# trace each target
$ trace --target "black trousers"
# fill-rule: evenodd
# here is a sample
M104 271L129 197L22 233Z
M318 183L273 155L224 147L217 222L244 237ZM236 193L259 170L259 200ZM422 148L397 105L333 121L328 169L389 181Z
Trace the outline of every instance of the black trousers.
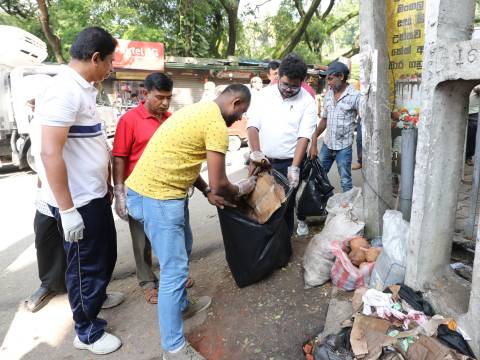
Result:
M58 293L62 293L66 292L65 282L66 260L63 245L63 238L58 229L56 219L36 211L34 221L35 243L39 278L41 282L41 286L49 289Z

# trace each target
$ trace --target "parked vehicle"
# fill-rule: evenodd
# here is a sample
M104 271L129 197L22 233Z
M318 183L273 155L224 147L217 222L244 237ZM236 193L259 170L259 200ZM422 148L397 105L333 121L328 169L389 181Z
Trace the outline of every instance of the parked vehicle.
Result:
M35 172L35 162L31 153L30 124L34 115L31 101L43 91L52 77L59 73L62 66L42 63L47 57L47 46L41 39L19 28L10 26L0 25L0 37L2 41L2 51L0 55L0 167L7 164L16 166L21 169L30 167ZM106 134L111 137L114 135L116 126L116 116L113 108L108 106L97 106L99 116L103 123Z

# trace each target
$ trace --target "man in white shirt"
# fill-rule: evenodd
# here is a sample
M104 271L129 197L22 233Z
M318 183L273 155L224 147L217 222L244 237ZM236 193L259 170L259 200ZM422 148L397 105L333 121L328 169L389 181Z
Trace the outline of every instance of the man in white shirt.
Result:
M250 159L254 162L268 161L272 167L287 177L291 187L297 188L299 184L300 168L302 161L305 156L309 141L314 131L317 120L317 113L314 99L301 85L307 74L307 67L304 61L296 54L289 54L282 61L279 68L279 76L278 83L264 88L258 95L247 114L248 120L248 137L251 150ZM294 209L295 203L293 199L289 205L285 216L290 236L293 232L294 222Z
M101 81L108 76L112 68L113 54L118 41L102 28L90 27L80 32L70 48L71 59L68 66L64 66L41 97L37 99L36 118L42 125L41 144L41 158L45 167L46 181L49 186L44 188L47 202L63 233L67 265L65 280L77 336L73 342L74 348L91 351L96 354L106 354L117 350L121 345L121 340L105 331L106 321L98 317L100 310L118 305L124 299L121 293L106 294L106 289L112 275L116 260L116 232L112 213L109 189L109 152L102 132L101 121L96 109L96 90L93 84Z

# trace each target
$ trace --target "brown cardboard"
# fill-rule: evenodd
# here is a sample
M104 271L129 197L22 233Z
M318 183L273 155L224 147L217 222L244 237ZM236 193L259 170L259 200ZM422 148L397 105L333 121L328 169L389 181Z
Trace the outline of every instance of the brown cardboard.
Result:
M266 223L277 209L279 209L286 198L285 191L283 187L275 181L274 177L267 172L258 173L256 186L253 192L244 198L242 200L238 205L239 210L246 214L246 215L262 224Z
M370 316L365 316L361 314L357 314L355 317L350 339L352 348L352 350L357 358L364 358L368 360L375 360L379 358L382 352L382 347L392 344L397 340L386 335L387 330L392 324L386 320Z
M414 344L410 345L410 346L407 352L407 356L409 359L422 360L466 360L471 358L464 355L458 353L439 342L436 338L420 335L418 340L416 340Z

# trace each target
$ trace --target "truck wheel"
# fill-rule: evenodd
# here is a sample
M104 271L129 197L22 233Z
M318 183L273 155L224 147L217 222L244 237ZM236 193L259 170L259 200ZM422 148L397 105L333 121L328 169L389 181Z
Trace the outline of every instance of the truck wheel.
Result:
M231 135L230 137L229 135L229 142L228 151L236 151L240 149L242 144L242 143L241 139L237 136L235 136Z
M31 152L31 142L30 144L29 142L28 147L26 154L26 159L29 166L32 171L37 172L37 169L35 163L35 159Z

